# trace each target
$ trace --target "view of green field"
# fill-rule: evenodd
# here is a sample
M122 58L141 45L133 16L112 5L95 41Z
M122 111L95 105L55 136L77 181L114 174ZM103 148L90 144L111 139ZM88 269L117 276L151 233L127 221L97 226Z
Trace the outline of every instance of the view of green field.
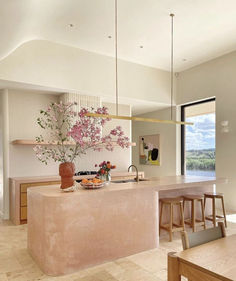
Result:
M203 149L201 150L190 150L186 151L186 169L189 170L215 170L215 149Z

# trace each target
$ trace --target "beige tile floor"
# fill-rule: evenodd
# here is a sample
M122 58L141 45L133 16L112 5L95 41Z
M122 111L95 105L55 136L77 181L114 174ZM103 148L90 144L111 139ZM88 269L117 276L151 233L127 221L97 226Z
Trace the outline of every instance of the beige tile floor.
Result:
M31 281L35 280L52 281L54 280L63 281L162 281L167 280L167 253L171 251L182 251L180 238L178 233L175 234L173 242L168 242L168 236L162 234L159 248L116 260L116 261L107 263L84 270L77 272L73 274L60 277L50 277L45 275L38 267L27 252L27 225L15 226L8 221L4 221L0 220L0 281ZM236 233L236 220L231 220L227 229L227 236Z

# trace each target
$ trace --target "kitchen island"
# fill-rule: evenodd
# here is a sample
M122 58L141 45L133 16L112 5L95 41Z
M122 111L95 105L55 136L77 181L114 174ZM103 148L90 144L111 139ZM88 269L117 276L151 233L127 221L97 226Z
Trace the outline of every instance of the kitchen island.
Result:
M27 223L27 191L29 187L38 186L43 186L56 185L60 184L60 180L61 180L60 176L35 176L31 177L18 177L10 178L10 188L9 192L10 206L10 218L14 225L24 224ZM126 172L112 172L111 175L112 180L125 180L132 179L136 176L136 172ZM86 174L78 176L74 176L74 180L81 180L85 177L89 179L95 176L90 174ZM144 172L141 171L138 173L141 180L144 176ZM90 171L84 171L87 172L92 172Z
M114 183L97 190L88 190L80 189L73 193L62 193L58 186L48 186L29 188L28 193L28 249L34 259L46 274L56 276L71 273L80 269L88 267L147 250L159 247L159 231L158 227L159 221L159 198L182 195L192 193L200 193L213 191L216 183L226 183L226 180L206 177L173 176L171 177L156 177L146 181L123 183Z

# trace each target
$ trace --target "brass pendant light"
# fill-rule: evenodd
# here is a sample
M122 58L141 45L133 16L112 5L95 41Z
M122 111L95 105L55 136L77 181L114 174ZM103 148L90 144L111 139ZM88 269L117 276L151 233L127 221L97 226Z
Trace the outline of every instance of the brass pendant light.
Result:
M170 14L171 20L171 109L170 120L165 120L149 118L136 117L124 116L119 115L118 112L119 107L118 104L118 17L117 0L115 0L115 80L116 102L116 115L108 115L92 113L87 113L86 115L90 117L103 118L117 119L133 121L145 122L162 123L166 124L193 125L193 123L189 122L177 121L173 120L173 94L174 86L173 88L174 82L174 71L173 64L174 58L173 37L173 33L174 21L173 23L174 14Z

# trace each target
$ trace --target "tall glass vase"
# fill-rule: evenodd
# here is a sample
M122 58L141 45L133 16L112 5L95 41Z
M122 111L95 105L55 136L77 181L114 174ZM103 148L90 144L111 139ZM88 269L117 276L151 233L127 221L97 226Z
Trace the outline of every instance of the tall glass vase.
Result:
M100 174L100 179L104 181L106 184L109 184L111 180L111 176L109 172L108 173L101 175Z

